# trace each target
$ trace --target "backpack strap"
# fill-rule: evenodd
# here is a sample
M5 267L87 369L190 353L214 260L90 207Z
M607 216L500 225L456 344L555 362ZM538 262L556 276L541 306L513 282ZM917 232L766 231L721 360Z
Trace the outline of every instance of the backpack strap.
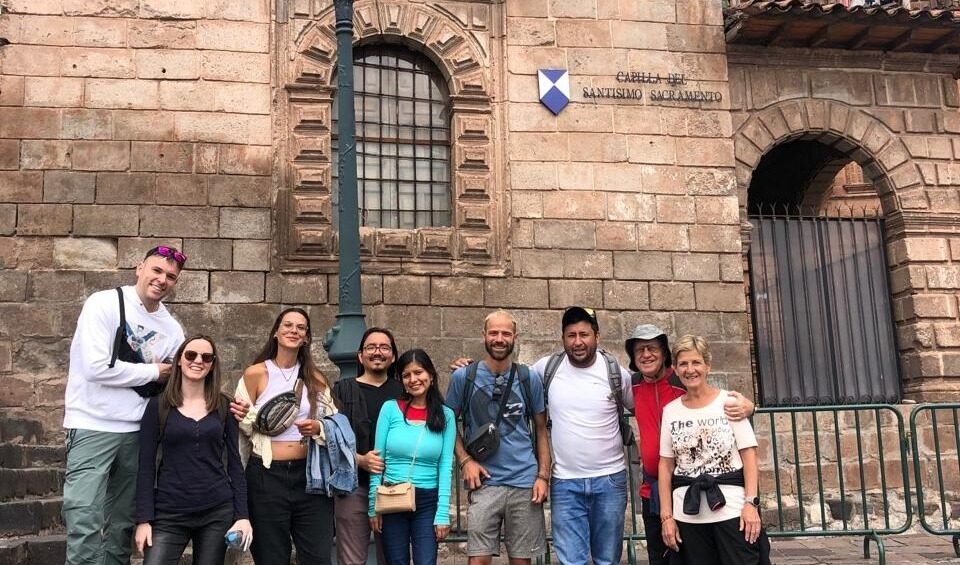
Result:
M619 363L612 355L601 349L599 352L604 359L607 370L608 380L612 395L616 402L619 410L622 411L624 404L622 390L623 381Z
M119 356L121 340L126 339L126 328L125 309L123 292L121 287L116 287L116 291L119 299L119 325L116 331L112 349L111 359L108 365L109 368L113 368Z
M227 418L231 416L230 407L231 398L221 391L218 400L218 413L222 427L223 441L223 449L221 455L222 464L226 474L229 478L229 463L227 443L227 433L226 426Z
M518 366L518 374L521 387L521 391L525 406L525 410L528 420L533 419L532 403L532 391L530 381L529 367L523 363Z
M549 387L565 355L565 352L558 352L550 355L545 368L543 378L544 401L546 406L548 402L548 393Z
M624 410L623 387L623 380L619 363L615 357L601 348L599 352L605 360L608 376L608 381L611 391L612 396L616 404L618 419L621 435L625 445L632 443L633 435L628 418L625 417Z
M162 458L162 443L165 432L165 428L171 407L166 402L162 395L156 397L158 405L158 424L157 445L155 459L154 488L157 488L157 484L160 466Z
M479 365L479 361L473 361L466 367L466 379L459 411L458 415L458 419L465 428L466 419L465 415L473 395L475 383Z

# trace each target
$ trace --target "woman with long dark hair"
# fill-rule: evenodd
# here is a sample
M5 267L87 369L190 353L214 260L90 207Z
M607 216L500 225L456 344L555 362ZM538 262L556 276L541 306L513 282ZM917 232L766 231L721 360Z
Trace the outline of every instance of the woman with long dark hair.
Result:
M193 542L193 562L198 565L219 565L223 563L225 552L224 536L228 531L239 530L246 545L252 540L251 524L248 519L246 485L238 448L238 424L229 411L229 398L221 394L220 364L214 342L207 336L194 336L186 340L175 353L171 377L163 392L149 401L141 424L139 469L137 478L135 542L138 550L144 552L145 565L170 565L178 563L188 542Z
M381 532L385 558L388 564L407 565L412 560L415 565L434 565L437 560L437 543L446 537L449 530L449 509L455 433L454 412L444 405L437 381L438 374L430 357L421 349L412 349L402 354L396 363L404 390L400 399L386 402L381 409L376 428L375 447L382 454L385 468L381 474L371 474L369 496L370 503L368 513L373 531ZM384 514L376 514L376 493L378 485L411 482L415 488L416 507L415 511Z
M325 495L305 493L308 441L325 442L322 418L337 412L331 398L328 380L317 367L310 352L312 335L308 313L300 308L287 308L277 316L264 347L244 373L237 390L238 396L253 405L239 425L249 440L251 452L246 470L251 521L258 534L251 548L256 565L288 565L292 544L296 546L298 563L303 564L330 564L333 533L333 500ZM277 428L257 417L263 409L270 413L271 404L289 392L299 393L297 413L291 424Z

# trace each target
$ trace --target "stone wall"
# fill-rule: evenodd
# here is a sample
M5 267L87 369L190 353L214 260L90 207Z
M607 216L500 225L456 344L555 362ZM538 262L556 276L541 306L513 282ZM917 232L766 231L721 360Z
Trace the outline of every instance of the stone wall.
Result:
M329 194L332 9L330 0L195 2L191 0L2 0L0 35L11 43L0 49L0 375L0 409L9 420L1 440L58 434L69 343L82 300L93 291L128 282L143 251L160 242L181 246L190 259L170 308L190 332L210 333L220 341L227 370L234 377L256 351L281 304L308 305L318 338L334 322L338 292ZM482 317L496 306L514 309L521 325L520 357L527 362L559 347L559 313L570 304L594 306L600 313L602 344L621 355L623 335L639 322L656 322L672 333L703 333L715 344L717 380L749 393L752 388L734 156L720 3L711 1L580 2L575 0L455 1L357 0L357 40L402 40L435 60L451 86L454 121L454 226L440 230L364 230L363 298L368 323L395 328L401 346L422 345L443 365L458 355L480 355ZM693 88L721 92L724 101L697 109L688 104L585 99L582 87L614 85L617 71L684 72ZM536 70L548 67L570 69L572 103L556 118L538 102Z
M776 145L798 139L818 140L845 153L859 164L878 192L885 221L888 262L905 396L917 400L940 400L957 397L960 360L957 292L960 288L960 234L955 223L960 207L957 170L960 151L955 134L960 130L960 97L953 74L957 64L954 57L921 54L766 48L731 46L728 54L737 166L736 173L740 201L744 204L752 172L763 155Z
M266 0L242 2L51 0L3 0L0 33L10 44L0 50L0 277L0 367L3 383L0 404L5 416L26 415L42 423L47 432L58 432L69 343L82 300L93 291L132 281L134 268L146 250L159 243L176 244L190 257L190 268L181 279L173 309L191 332L204 330L226 338L230 327L244 327L249 315L238 303L263 303L269 291L276 295L297 284L266 278L271 269L271 209L274 195L271 115L270 6ZM250 351L243 342L232 342L232 351Z

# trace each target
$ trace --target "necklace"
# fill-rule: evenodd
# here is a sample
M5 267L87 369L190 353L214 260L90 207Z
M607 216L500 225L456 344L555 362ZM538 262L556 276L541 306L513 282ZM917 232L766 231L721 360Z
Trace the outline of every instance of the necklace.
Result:
M283 368L279 366L279 364L275 358L273 361L274 364L281 373L285 380L285 382L290 382L291 379L296 371L297 367L296 363L291 367L289 369L289 373L285 372Z

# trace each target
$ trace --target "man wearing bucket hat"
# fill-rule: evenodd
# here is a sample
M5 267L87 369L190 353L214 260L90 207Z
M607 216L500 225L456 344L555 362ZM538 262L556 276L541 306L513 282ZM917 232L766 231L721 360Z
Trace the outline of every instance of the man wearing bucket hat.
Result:
M633 379L632 394L639 433L639 444L643 469L643 482L640 488L642 515L647 543L648 556L650 565L667 565L666 547L662 540L656 472L659 464L660 430L663 409L666 405L686 392L672 368L672 359L667 336L663 330L652 324L637 325L625 343L625 350L630 361L629 368L637 374ZM730 392L731 396L737 399L736 403L725 406L726 416L731 420L740 420L753 412L754 404L738 393Z

